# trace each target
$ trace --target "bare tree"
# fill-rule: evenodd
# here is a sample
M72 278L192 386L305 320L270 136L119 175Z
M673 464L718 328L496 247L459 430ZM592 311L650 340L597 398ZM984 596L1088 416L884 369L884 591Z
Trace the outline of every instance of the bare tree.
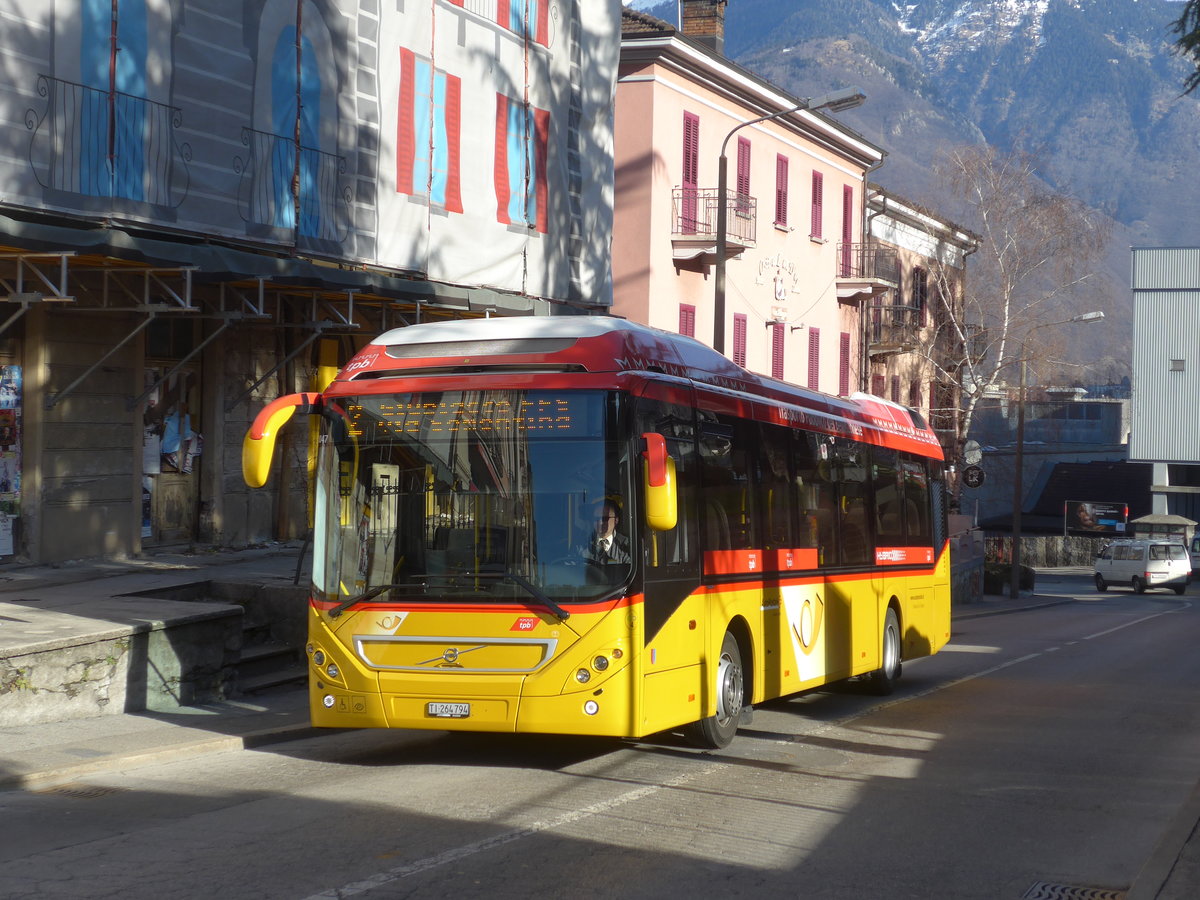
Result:
M1186 79L1184 85L1184 94L1190 93L1200 86L1200 0L1186 0L1178 19L1171 24L1171 30L1179 36L1175 48L1176 52L1197 67Z
M1048 189L1038 176L1034 156L1018 151L1005 153L988 146L970 146L950 150L935 169L948 194L940 206L981 237L979 250L971 256L965 284L945 267L934 269L930 304L934 335L920 350L936 375L943 399L933 410L935 422L942 416L941 430L952 430L959 437L954 456L959 455L979 401L1002 386L1018 380L1019 367L1034 359L1046 360L1070 337L1069 330L1045 327L1062 324L1079 311L1081 290L1098 280L1095 267L1105 251L1110 231L1108 219L1072 197ZM1095 296L1090 296L1090 309L1096 308Z

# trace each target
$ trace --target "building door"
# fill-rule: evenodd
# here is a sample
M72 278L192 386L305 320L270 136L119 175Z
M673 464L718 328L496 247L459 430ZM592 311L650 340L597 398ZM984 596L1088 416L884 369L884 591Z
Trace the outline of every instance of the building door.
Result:
M200 467L202 463L203 438L200 418L201 402L201 370L198 362L179 363L194 346L194 322L189 319L175 319L152 324L147 338L146 387L157 386L145 400L142 479L142 545L160 545L195 541L198 532Z

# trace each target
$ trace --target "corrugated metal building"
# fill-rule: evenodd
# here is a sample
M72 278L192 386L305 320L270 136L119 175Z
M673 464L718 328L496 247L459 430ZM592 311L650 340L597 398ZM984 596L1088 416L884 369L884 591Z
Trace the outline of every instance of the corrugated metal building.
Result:
M1200 416L1196 415L1200 399L1200 248L1136 248L1132 249L1131 280L1134 307L1130 460L1153 463L1152 505L1154 514L1173 514L1200 520Z

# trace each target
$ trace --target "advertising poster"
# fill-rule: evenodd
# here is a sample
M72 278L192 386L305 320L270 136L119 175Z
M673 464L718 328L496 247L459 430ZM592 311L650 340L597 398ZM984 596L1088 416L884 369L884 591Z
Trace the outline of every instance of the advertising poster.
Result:
M1128 509L1127 505L1119 503L1090 501L1066 501L1065 506L1065 533L1072 535L1092 535L1123 536L1126 532Z
M0 366L0 517L11 519L19 516L21 484L21 441L22 411L21 404L22 374L20 365ZM0 556L13 554L12 522L8 521L0 534Z

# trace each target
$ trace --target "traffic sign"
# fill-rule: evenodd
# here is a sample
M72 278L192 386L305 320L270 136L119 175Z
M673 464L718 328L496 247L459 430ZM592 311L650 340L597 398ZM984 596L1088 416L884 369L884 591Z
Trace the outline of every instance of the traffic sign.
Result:
M985 480L985 475L984 471L980 466L974 465L970 465L963 469L962 474L963 484L968 487L977 488L981 486Z

